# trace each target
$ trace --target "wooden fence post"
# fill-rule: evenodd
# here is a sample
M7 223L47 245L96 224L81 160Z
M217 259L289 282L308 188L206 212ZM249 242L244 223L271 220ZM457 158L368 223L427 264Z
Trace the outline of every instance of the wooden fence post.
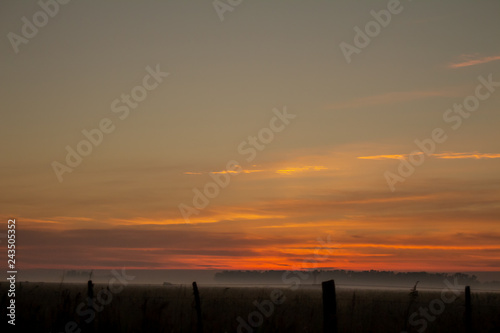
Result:
M471 295L470 286L466 286L465 289L465 312L464 316L465 324L465 329L467 333L471 333L473 332L472 327L472 318L471 299Z
M323 333L338 333L337 316L337 310L336 295L335 284L334 280L331 280L322 282L323 311Z
M419 294L416 288L419 282L417 280L414 286L411 290L409 294L409 298L410 298L405 314L405 318L403 330L402 332L407 332L408 328L409 319L410 313L412 306L416 301L419 295Z
M88 306L91 307L92 307L93 299L93 289L94 283L93 285L92 280L88 280L88 288L87 292L88 300Z
M196 281L192 283L195 301L195 306L197 314L197 333L203 333L203 327L201 309L201 305L199 293Z
M87 309L94 311L93 309L94 285L91 279L88 280L87 289ZM94 320L87 324L86 326L85 332L90 332L88 333L96 332L96 328L95 317Z

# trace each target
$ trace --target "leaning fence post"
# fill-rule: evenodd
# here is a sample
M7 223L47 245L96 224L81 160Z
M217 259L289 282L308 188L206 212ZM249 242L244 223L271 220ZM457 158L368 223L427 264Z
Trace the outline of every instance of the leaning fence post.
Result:
M192 283L195 301L195 307L197 314L197 333L202 333L203 331L203 327L201 311L201 305L199 293L198 288L196 282Z
M465 312L464 316L465 324L465 329L467 333L469 333L473 332L472 329L472 322L471 313L472 315L471 306L471 297L470 286L466 286L465 289Z
M335 284L334 280L331 280L322 282L323 311L323 333L338 333L337 320L337 310L336 295Z
M408 306L405 313L405 320L403 330L403 332L407 332L408 328L409 318L409 314L413 304L417 300L419 293L416 288L419 282L417 280L414 286L411 290L409 294L410 298L410 300L408 304Z

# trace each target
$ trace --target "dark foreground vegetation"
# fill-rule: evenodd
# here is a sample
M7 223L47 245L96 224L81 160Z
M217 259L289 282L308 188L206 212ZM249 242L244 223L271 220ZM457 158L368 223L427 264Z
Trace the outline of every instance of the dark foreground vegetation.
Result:
M17 306L16 328L26 332L196 332L202 330L206 333L243 332L323 332L323 303L321 286L302 286L298 288L287 286L273 288L257 287L242 287L198 286L201 306L197 307L191 285L148 286L142 285L128 285L122 288L103 284L59 284L22 282L17 286L16 299ZM402 332L405 328L409 332L465 332L464 323L465 302L464 291L440 290L411 292L407 290L369 290L337 288L336 297L338 332ZM476 292L472 291L471 297L472 309L470 316L474 332L500 332L500 293L488 292ZM2 305L7 301L6 295L2 293ZM6 290L6 283L1 283L1 290ZM89 287L92 300L89 304ZM201 318L196 314L201 310Z

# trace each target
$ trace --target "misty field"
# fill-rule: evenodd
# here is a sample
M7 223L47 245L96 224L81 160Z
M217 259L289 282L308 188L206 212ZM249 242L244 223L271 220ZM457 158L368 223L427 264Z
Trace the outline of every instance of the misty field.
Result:
M16 300L16 327L25 331L48 332L83 332L197 332L197 314L191 285L152 286L140 285L129 285L121 289L111 289L105 284L97 284L93 287L94 303L89 306L87 299L87 284L17 283ZM322 332L323 318L321 286L311 286L292 290L288 285L274 288L233 286L225 287L199 285L203 329L204 333L245 332ZM421 291L410 305L409 291L347 289L337 288L337 315L339 332L401 332L413 313L413 325L408 324L407 332L464 332L464 295L463 290L453 301L439 308L442 291ZM500 293L486 292L472 292L472 320L475 332L500 332ZM6 304L7 296L3 292L1 304ZM1 289L6 291L6 283L1 283ZM420 308L424 315L416 313Z

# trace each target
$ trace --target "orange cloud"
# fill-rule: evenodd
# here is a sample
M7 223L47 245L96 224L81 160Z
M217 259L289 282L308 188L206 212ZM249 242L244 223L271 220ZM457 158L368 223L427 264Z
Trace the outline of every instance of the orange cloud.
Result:
M324 166L307 166L303 167L292 167L284 169L280 169L276 171L276 173L281 174L285 174L289 175L300 172L315 171L328 170L328 168Z
M240 171L226 170L214 172L210 172L210 173L215 174L223 174L227 173L236 174L243 173L247 174L252 173L264 172L267 170L246 170L244 169Z
M451 251L458 250L500 250L500 246L491 245L469 246L454 246L432 245L419 245L397 244L347 244L341 246L344 248L350 247L351 248L363 248L370 247L375 248L398 249L404 249L427 250L447 250Z
M302 167L287 167L289 168L275 170L271 169L244 169L240 171L227 170L217 171L206 172L206 173L217 174L238 174L242 173L247 174L264 172L269 173L274 173L290 175L296 173L302 172L315 171L328 170L329 168L322 166L304 166ZM184 172L184 174L191 175L200 175L204 173L199 172Z
M395 154L393 155L383 155L365 156L356 157L359 159L380 160L393 159L403 159L408 157L410 155L408 154L403 154L397 155L399 154ZM417 155L423 154L422 152Z
M458 63L453 63L448 65L448 68L459 68L477 65L487 63L498 60L500 60L500 55L496 56L492 56L477 58L478 57L477 53L472 55L463 55L459 58L462 58L462 61Z
M500 154L484 153L475 152L467 153L461 153L445 152L443 153L433 154L428 156L440 159L493 159L500 158ZM356 157L359 159L380 160L393 159L402 159L408 158L410 154L396 154L392 155L382 155L364 156ZM420 152L415 154L420 156L424 152Z
M287 216L282 214L261 212L262 211L244 209L236 207L224 207L224 209L214 210L212 211L208 210L198 215L192 215L189 220L189 224L216 223L223 221L234 221L257 220L276 220L285 218ZM187 225L186 220L180 216L177 218L170 218L166 219L150 218L122 219L112 219L110 225L115 226L152 226Z
M62 231L44 230L25 230L24 260L29 268L39 267L88 268L107 268L122 265L132 268L172 268L269 269L317 267L317 265L347 269L403 269L419 270L424 264L427 269L439 271L444 269L443 261L448 269L459 270L474 266L486 270L494 270L498 267L494 261L500 256L499 234L458 234L454 233L417 235L410 237L394 235L390 229L377 237L371 232L363 237L366 241L359 242L359 237L355 238L338 235L333 239L320 232L298 237L296 233L268 235L234 231L214 231L212 227L207 227L168 229L164 228L152 230L140 226L136 228L116 228L99 231L88 229Z
M237 174L242 173L246 174L253 173L261 172L265 172L267 170L250 170L244 169L240 171L228 170L217 171L203 172L185 172L182 174L191 175L199 175L211 173L212 174Z
M484 153L472 152L474 153L447 153L433 154L432 156L437 158L444 159L493 159L500 158L500 154L496 154Z

